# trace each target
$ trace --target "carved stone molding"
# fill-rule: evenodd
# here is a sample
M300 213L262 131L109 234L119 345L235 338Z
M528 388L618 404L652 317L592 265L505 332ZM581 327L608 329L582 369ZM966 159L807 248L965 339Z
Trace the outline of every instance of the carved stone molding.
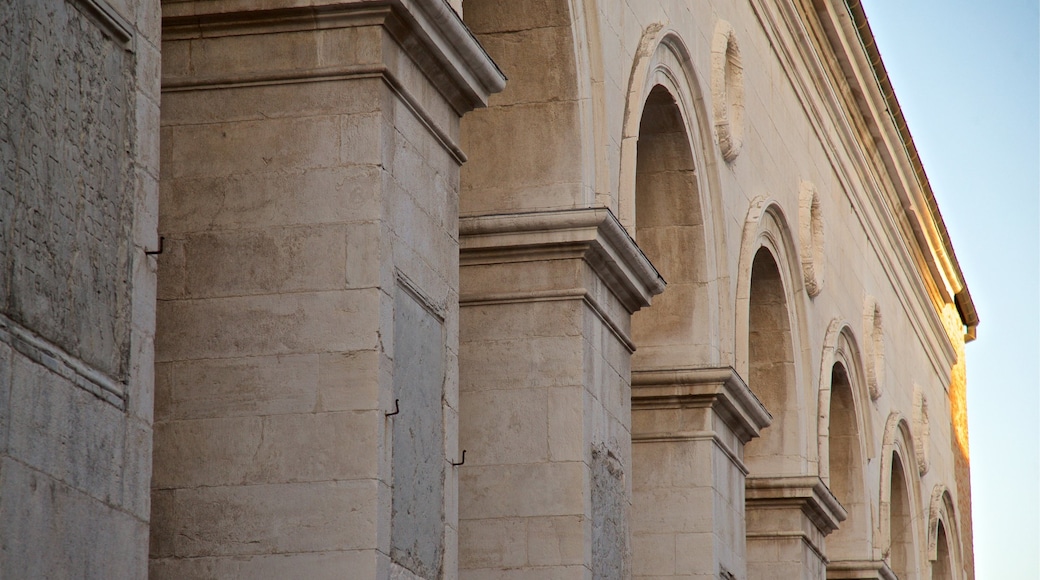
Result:
M830 561L827 565L827 580L897 580L895 573L891 570L887 563L882 560L848 560L846 561Z
M579 259L587 263L630 313L649 306L651 297L665 290L665 281L628 234L614 215L606 208L501 214L460 218L459 223L460 248L459 259L461 267L476 265ZM566 290L546 288L525 289L523 284L513 285L515 296L496 296L494 289L483 289L476 293L466 292L459 298L464 305L475 301L532 299ZM588 290L573 289L588 294Z
M728 162L732 162L740 153L743 140L744 104L743 66L739 47L734 30L728 22L721 20L717 23L712 43L711 69L711 86L714 118L717 137L722 156Z
M876 401L881 396L884 371L884 343L882 317L879 305L874 297L868 296L865 301L863 318L864 324L865 369L867 377L867 383L871 399Z
M929 471L930 462L929 451L930 430L928 406L928 402L923 390L919 385L914 385L914 392L913 413L912 418L913 424L912 431L914 435L914 451L919 474L923 476Z
M814 185L809 182L802 182L800 186L799 199L799 238L802 270L806 292L811 297L816 297L822 291L825 271L824 240L824 231L822 213L819 196Z
M632 413L643 410L710 408L744 443L759 435L760 430L772 424L772 416L739 376L731 367L709 368L639 371L632 371ZM633 440L640 439L682 438L685 431L680 428L666 433L651 433L633 434Z

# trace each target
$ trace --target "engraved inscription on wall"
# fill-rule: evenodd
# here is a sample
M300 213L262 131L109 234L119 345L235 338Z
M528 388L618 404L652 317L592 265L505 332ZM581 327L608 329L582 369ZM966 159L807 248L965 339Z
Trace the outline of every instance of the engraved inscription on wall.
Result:
M133 55L112 40L74 5L63 0L0 1L0 271L0 313L116 379L126 376L129 352L130 288L130 246L133 210L133 126L132 85Z
M446 461L444 454L443 398L445 341L442 322L415 299L410 292L398 287L394 303L393 385L395 398L399 400L399 413L393 419L391 559L422 578L439 578L443 554L444 514L444 484Z

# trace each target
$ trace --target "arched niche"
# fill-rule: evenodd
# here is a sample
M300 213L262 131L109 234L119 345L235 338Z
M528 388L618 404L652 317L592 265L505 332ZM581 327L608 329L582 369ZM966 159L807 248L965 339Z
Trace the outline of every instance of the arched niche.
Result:
M792 232L778 203L758 197L752 204L745 225L738 270L736 328L743 331L736 333L736 369L747 381L748 385L773 417L772 426L764 430L759 439L749 442L745 449L745 461L751 477L805 475L809 473L809 463L817 461L818 447L810 434L808 418L816 414L816 409L811 407L807 390L798 386L807 384L802 377L803 369L807 368L807 357L801 346L805 341L801 333L805 326L803 309L799 301L802 295L801 276L793 276L790 265L799 263L792 242Z
M951 494L944 485L938 484L933 489L929 512L928 535L928 555L931 571L931 580L953 580L959 577L957 571L961 570L961 555L960 534L955 515L955 506Z
M462 118L459 131L460 146L469 158L460 171L459 212L463 216L592 206L595 197L588 186L591 170L589 137L594 131L589 108L590 63L582 9L569 0L510 0L465 0L462 18L508 79L505 89L488 100L488 106Z
M710 322L716 309L707 282L705 258L706 240L694 160L682 114L674 97L664 86L658 85L651 90L644 107L639 135L636 175L636 242L668 283L664 293L655 298L652 306L633 315L633 339L638 348L633 359L633 368L637 370L670 369L709 364L712 360L713 339Z
M689 51L677 33L659 25L648 26L640 45L648 48L637 53L629 86L622 136L621 165L619 179L618 218L669 283L664 294L655 298L653 306L638 313L633 320L633 338L638 348L633 359L634 370L720 366L726 354L720 351L721 338L728 325L728 285L719 283L717 256L724 256L726 251L719 196L719 185L715 160L703 152L711 150L712 136L700 82L692 67Z
M833 320L828 329L821 358L818 437L819 447L820 476L847 512L847 518L827 540L827 556L830 561L867 560L872 554L871 533L873 527L872 516L866 491L868 487L865 469L868 460L876 454L870 422L866 420L869 398L864 384L860 353L850 326L843 321Z
M921 505L918 474L914 457L913 442L908 422L896 411L889 416L883 438L882 455L880 511L881 515L881 556L900 580L916 580L920 578L920 535L917 528L922 525L917 507Z

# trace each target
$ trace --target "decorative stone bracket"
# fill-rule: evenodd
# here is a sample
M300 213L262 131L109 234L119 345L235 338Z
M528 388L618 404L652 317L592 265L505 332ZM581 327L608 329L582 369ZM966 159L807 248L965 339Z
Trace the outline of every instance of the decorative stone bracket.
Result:
M773 418L732 367L713 368L637 371L632 372L632 408L634 416L641 411L696 409L711 409L736 436L742 445L759 435L760 431L771 424ZM634 433L632 439L647 440L674 439L694 435L706 426L702 424L682 424L680 416L676 415L680 423L671 426L667 431Z
M664 280L610 211L604 207L556 211L492 215L460 218L460 266L465 266L553 260L582 259L595 271L630 314L651 304L651 297L664 291ZM464 295L459 299L463 302L473 301L474 296ZM523 293L525 284L516 284ZM531 287L526 293L541 291Z
M825 561L823 538L837 529L840 523L847 518L847 513L822 480L816 476L749 477L746 482L746 499L748 514L748 538L765 539L775 537L800 536ZM797 509L812 526L794 525L795 521L781 514Z

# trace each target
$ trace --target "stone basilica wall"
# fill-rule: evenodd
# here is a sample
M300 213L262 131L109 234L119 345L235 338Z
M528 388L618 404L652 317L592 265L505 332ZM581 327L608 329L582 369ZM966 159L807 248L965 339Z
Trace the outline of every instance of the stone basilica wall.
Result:
M141 577L146 573L151 461L152 380L155 292L155 258L144 253L156 249L159 65L157 4L49 1L4 3L0 11L0 263L0 576L13 578L106 577Z
M0 286L0 571L13 577L204 578L973 578L962 346L979 323L930 190L871 47L863 13L841 1L519 0L316 1L166 0L159 6L52 0L4 8L0 53L3 103ZM157 103L159 22L162 26L161 122ZM47 547L59 558L27 557Z

